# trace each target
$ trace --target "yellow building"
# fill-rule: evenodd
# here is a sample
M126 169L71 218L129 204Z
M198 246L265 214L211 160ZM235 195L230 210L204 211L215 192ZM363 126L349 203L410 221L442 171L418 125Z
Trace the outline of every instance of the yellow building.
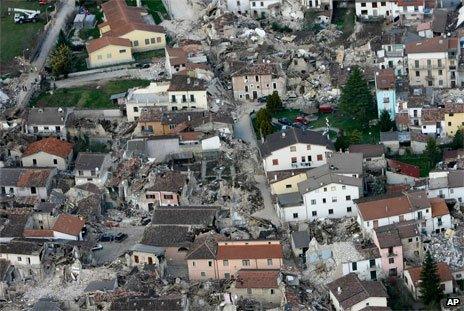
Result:
M271 172L267 175L269 175L269 181L271 189L271 193L275 195L279 195L288 193L297 192L298 190L298 183L307 179L306 169L302 170L296 170L275 172Z
M88 46L97 46L103 42L102 38L123 39L130 43L130 56L132 59L132 53L161 49L165 48L166 44L164 27L153 24L153 20L144 8L128 6L124 0L111 0L102 4L102 10L104 14L104 22L98 25L100 32L101 38L88 41ZM120 55L116 53L118 57L115 57L115 51L120 48L107 44L104 46L106 55L111 54L111 57L104 57L104 54L94 54L89 52L89 64L95 64L100 67L102 62L105 65L118 64L121 58L128 59L127 55Z
M106 37L102 37L91 41L87 44L86 48L89 56L87 64L89 68L93 68L130 62L134 60L132 54L131 48L131 44L130 40L121 38Z
M446 111L444 115L444 122L446 134L449 137L453 137L456 133L458 129L464 127L464 106L461 104L445 103L445 107Z

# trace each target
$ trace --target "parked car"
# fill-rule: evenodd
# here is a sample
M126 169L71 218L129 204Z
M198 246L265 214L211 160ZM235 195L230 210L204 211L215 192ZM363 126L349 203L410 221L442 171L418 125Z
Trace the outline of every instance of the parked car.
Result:
M99 243L95 245L91 250L92 251L97 251L103 249L103 248L102 244Z
M99 241L102 242L110 242L114 240L114 236L112 234L108 233L104 233L100 236Z
M289 125L287 126L291 125L291 123L287 118L283 117L284 118L280 118L279 117L278 122L284 125Z
M147 218L143 218L140 223L143 227L144 226L148 225L151 221L150 217L145 217Z
M128 236L127 234L123 233L118 233L114 238L115 241L119 243L126 239Z
M256 100L260 103L266 103L267 99L267 96L263 96L259 98Z
M306 118L302 116L297 116L294 121L296 123L302 124L306 124L307 122Z

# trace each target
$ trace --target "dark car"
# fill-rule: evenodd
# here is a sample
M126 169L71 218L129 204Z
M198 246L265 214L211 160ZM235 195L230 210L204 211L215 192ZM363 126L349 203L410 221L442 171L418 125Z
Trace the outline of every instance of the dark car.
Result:
M115 237L112 234L108 233L104 233L100 236L99 241L102 242L109 242L113 241Z
M291 123L287 118L283 117L284 118L280 118L279 117L278 122L284 125L286 125L290 126L291 124Z
M127 234L123 233L118 233L114 238L115 241L117 242L121 242L127 238L128 236Z
M267 96L264 96L259 98L256 100L260 103L266 103L267 99Z

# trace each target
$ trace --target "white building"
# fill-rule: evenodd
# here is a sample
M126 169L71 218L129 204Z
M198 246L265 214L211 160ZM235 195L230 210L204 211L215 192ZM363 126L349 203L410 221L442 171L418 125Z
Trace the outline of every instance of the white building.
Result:
M47 107L43 108L30 108L27 115L24 129L25 133L30 134L41 136L57 136L64 139L66 138L67 132L66 126L71 113L70 109L66 108L58 108Z
M429 198L433 198L438 197L446 199L453 199L460 203L462 203L464 199L464 170L457 170L455 171L438 171L429 173L428 184L427 189Z
M173 75L168 90L168 96L169 100L168 107L169 110L194 109L208 110L207 88L207 84L205 80L198 79L187 76L179 75Z
M50 137L31 143L22 154L21 162L24 167L54 167L61 170L65 170L72 158L73 145L67 142L56 138Z
M327 163L327 155L334 150L333 144L328 138L317 132L311 131L305 131L294 128L293 128L271 134L265 137L264 142L259 144L260 153L263 160L263 165L266 172L286 170L300 168L310 168L320 166Z
M439 201L429 200L425 191L419 190L401 193L397 193L376 197L364 198L357 200L358 222L361 228L365 234L371 235L374 228L400 222L401 221L416 220L421 231L428 234L439 231L443 231L451 227L451 217L444 201Z
M280 5L282 2L282 0L260 0L256 1L252 0L227 0L227 9L232 12L236 13L250 16L255 17L265 17L269 15L271 8Z
M43 246L36 242L16 241L14 240L8 243L0 243L0 259L4 259L14 266L19 274L19 279L24 279L28 277L36 277L40 278L42 275L42 264L41 260L42 250Z
M0 196L11 195L18 197L35 197L41 200L46 200L51 190L52 179L56 172L56 169L36 168L0 168Z
M74 172L76 186L87 183L93 183L99 186L103 186L106 181L108 177L108 171L111 165L111 159L109 154L97 153L92 153L80 152L76 158Z
M409 268L404 270L404 274L403 276L406 286L416 300L420 298L420 277L422 266ZM437 271L443 291L445 295L453 293L454 289L453 284L454 280L452 272L447 264L443 262L439 262L437 265Z
M169 99L167 91L169 87L169 82L151 82L150 85L144 88L137 88L129 90L125 100L127 120L130 122L137 121L143 109L145 108L157 106L168 106Z
M392 1L361 0L356 0L355 3L356 15L363 20L383 18L390 20L393 20L399 17L406 19L415 19L423 17L425 3L424 0L404 1L406 0Z

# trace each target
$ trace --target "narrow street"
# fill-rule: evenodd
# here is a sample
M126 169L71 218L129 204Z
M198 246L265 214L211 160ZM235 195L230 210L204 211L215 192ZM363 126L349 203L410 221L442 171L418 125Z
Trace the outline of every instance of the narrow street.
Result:
M36 82L38 82L40 73L44 67L47 57L52 50L55 44L60 31L64 27L67 17L72 13L75 8L75 0L62 0L63 4L52 22L52 26L48 32L46 37L41 46L39 55L35 58L31 64L32 70L30 73L24 73L21 78L23 82L22 85L25 89L21 89L16 99L17 106L22 107L26 106L28 101L33 93Z

